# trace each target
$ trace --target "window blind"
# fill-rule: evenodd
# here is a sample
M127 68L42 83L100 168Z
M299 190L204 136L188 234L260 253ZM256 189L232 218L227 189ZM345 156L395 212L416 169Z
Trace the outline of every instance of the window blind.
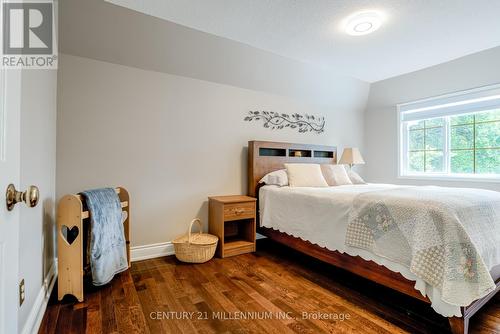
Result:
M417 121L417 120L464 114L500 108L500 84L497 84L464 91L427 99L398 105L401 121Z

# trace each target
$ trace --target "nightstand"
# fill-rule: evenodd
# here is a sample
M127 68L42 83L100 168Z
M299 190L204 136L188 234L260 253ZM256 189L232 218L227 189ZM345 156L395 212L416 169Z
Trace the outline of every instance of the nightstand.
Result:
M237 195L232 196L219 196L209 197L209 233L219 237L219 242L217 248L217 255L222 258L241 254L255 251L256 229L256 199L252 197Z

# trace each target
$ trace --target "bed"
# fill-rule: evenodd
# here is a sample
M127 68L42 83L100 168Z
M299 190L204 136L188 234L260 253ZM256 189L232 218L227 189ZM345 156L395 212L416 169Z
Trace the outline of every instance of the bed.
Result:
M249 195L257 197L260 215L258 232L271 239L314 257L430 304L436 312L448 318L453 333L467 333L469 318L500 290L500 266L493 266L488 262L488 277L491 281L489 288L470 304L460 307L443 301L440 291L415 275L412 270L392 259L361 248L345 245L353 222L348 217L353 214L354 204L371 194L397 193L398 190L410 193L416 189L404 189L400 186L379 184L351 185L323 188L297 188L270 186L264 186L258 182L267 173L284 168L284 164L292 162L330 164L336 163L337 154L336 147L315 145L254 141L250 141L248 147ZM425 192L433 193L447 190L443 188ZM483 193L491 197L498 194ZM469 191L464 188L463 193Z

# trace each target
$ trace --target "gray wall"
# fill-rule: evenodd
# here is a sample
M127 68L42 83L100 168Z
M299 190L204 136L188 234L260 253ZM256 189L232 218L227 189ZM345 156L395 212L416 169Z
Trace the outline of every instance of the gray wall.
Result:
M498 47L449 62L408 74L377 82L371 85L365 118L365 153L367 164L364 169L367 180L373 182L399 183L420 185L427 184L460 187L473 187L500 190L500 183L486 182L473 182L465 181L461 182L426 180L418 180L398 179L398 141L397 133L398 129L396 104L491 84L500 83L500 47Z
M246 146L248 140L268 140L338 145L340 150L343 146L363 146L363 119L369 87L367 83L230 40L205 33L97 0L68 0L60 4L60 47L63 53L60 58L58 85L57 154L57 197L95 187L123 185L131 193L132 246L170 241L185 230L190 220L199 215L207 225L207 196L221 194L246 194ZM327 126L324 134L300 134L290 129L274 132L257 123L242 122L248 110L268 110L326 115Z
M246 194L247 141L252 139L338 145L340 150L345 145L361 146L363 139L363 115L368 88L362 83L354 94L349 87L344 89L339 103L328 106L312 104L303 100L200 80L67 55L61 55L58 83L57 196L97 187L123 185L131 193L132 246L170 241L178 235L184 233L190 220L198 216L207 224L207 195ZM248 111L258 109L326 115L327 124L324 134L300 134L293 130L272 131L263 128L261 123L244 122L243 118ZM345 102L345 94L354 96Z

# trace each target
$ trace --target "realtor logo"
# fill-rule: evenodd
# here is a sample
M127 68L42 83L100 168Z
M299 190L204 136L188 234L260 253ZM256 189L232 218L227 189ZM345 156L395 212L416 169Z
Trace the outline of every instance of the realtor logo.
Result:
M53 38L54 34L53 7L53 2L42 2L9 2L3 3L2 28L2 50L3 52L2 67L7 68L56 68L56 57L53 46L54 42Z

